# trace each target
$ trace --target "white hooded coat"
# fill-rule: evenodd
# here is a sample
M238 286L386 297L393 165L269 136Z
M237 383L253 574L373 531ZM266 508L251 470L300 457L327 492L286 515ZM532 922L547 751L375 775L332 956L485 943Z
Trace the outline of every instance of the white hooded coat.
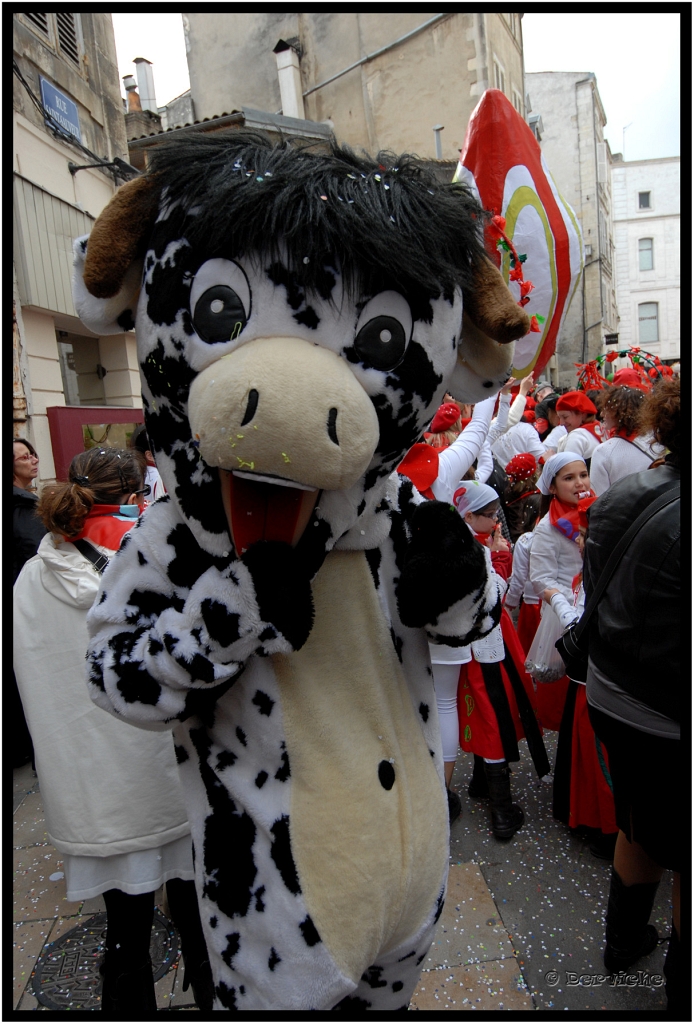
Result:
M86 615L99 589L100 577L89 561L70 543L57 543L50 532L43 538L36 555L26 563L14 587L14 670L32 738L50 842L63 854L103 857L151 849L184 837L190 832L181 792L171 734L146 732L119 721L91 702L85 680L85 654L88 642Z

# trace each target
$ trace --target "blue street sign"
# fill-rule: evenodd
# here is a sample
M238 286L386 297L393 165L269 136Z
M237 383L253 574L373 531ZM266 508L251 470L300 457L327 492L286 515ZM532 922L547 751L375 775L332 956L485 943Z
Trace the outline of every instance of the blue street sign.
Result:
M78 141L82 142L77 105L53 85L39 75L43 107L46 111L66 132L75 136Z

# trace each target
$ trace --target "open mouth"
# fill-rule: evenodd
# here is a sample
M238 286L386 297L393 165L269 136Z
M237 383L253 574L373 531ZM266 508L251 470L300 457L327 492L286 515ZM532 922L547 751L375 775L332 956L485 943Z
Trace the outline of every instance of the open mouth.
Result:
M231 471L219 469L223 503L233 543L238 555L242 555L250 545L261 540L280 541L295 546L302 535L311 517L319 496L319 490L279 477L237 470Z

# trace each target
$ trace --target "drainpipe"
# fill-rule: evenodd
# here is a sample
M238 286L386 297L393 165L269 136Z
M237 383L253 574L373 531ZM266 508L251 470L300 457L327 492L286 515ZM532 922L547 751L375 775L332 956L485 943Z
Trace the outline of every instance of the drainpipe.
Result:
M273 50L276 58L283 116L301 119L305 119L299 56L296 49L281 38Z

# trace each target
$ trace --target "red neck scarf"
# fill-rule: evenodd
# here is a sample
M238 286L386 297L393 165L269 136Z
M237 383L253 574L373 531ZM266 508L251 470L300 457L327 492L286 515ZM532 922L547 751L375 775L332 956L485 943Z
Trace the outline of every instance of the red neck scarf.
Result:
M598 430L599 425L598 421L592 421L590 422L584 422L578 429L584 429L591 433L597 440L601 441L602 437Z
M573 504L560 501L557 497L553 497L549 510L549 516L550 524L556 528L569 539L576 542L579 535L579 525L585 525L585 511L597 497L591 489L589 498L583 499L577 504Z
M612 428L608 433L607 437L610 439L614 437L619 437L631 442L639 435L639 431L635 430L631 432L627 432L625 428L615 429L617 428Z

